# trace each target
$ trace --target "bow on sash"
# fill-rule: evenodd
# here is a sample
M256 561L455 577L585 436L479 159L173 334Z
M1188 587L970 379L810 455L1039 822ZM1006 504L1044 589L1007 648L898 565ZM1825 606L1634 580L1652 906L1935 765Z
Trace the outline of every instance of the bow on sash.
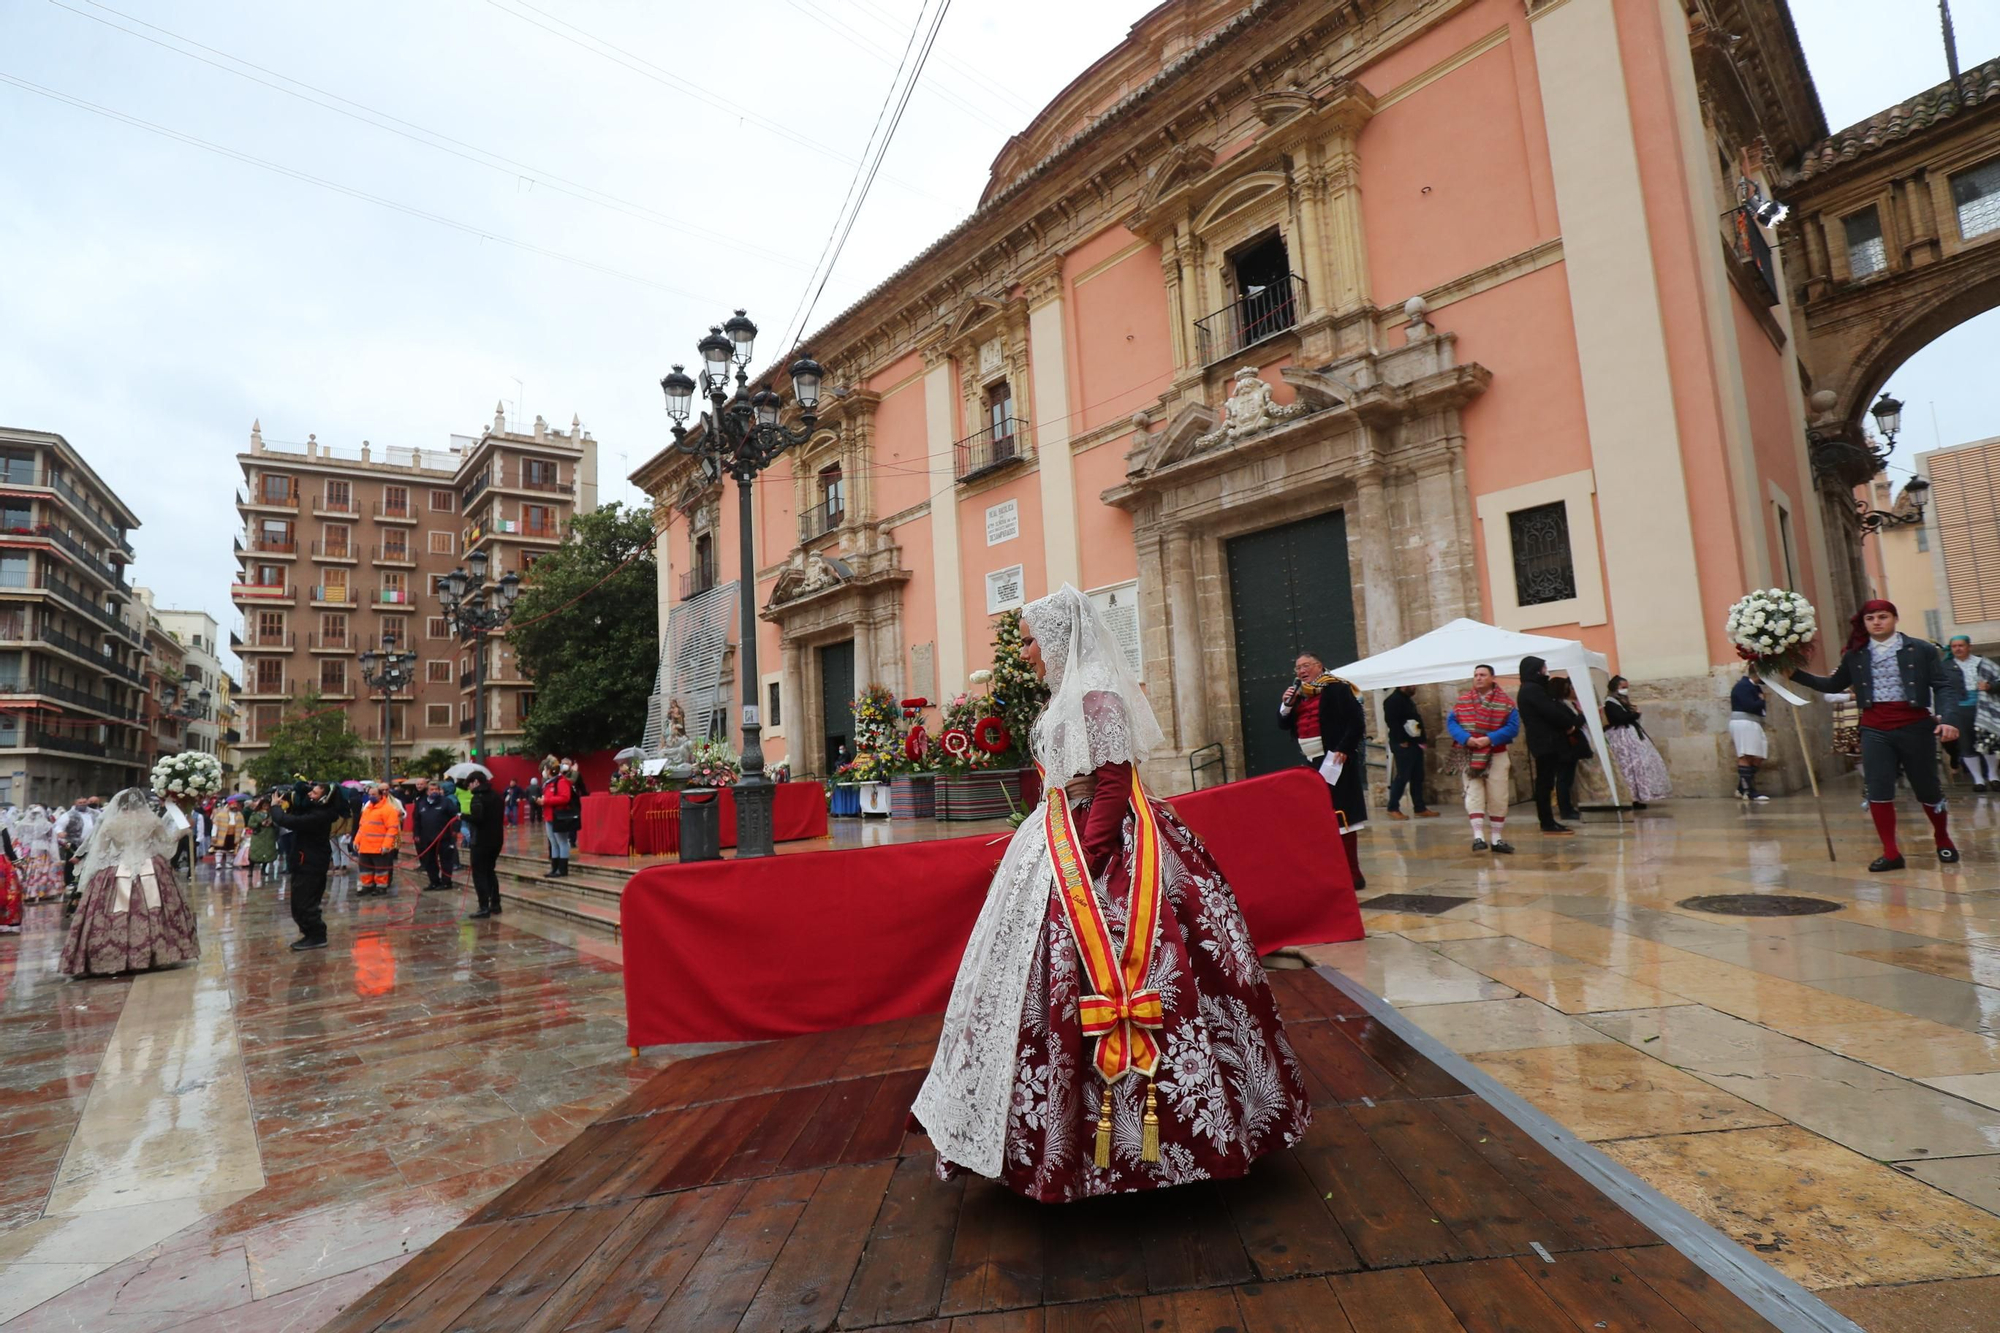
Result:
M116 887L113 911L115 915L129 912L133 881L136 876L142 887L144 902L149 910L159 911L161 903L155 868L149 864L136 871L120 866L115 870Z
M1153 1033L1164 1026L1164 1011L1159 991L1146 988L1159 918L1161 888L1157 824L1135 772L1130 801L1136 817L1135 854L1131 868L1127 939L1121 952L1115 946L1077 840L1067 794L1060 786L1049 791L1044 828L1067 919L1090 988L1079 1004L1083 1033L1098 1038L1093 1063L1108 1085L1132 1071L1149 1078L1155 1074L1161 1050Z

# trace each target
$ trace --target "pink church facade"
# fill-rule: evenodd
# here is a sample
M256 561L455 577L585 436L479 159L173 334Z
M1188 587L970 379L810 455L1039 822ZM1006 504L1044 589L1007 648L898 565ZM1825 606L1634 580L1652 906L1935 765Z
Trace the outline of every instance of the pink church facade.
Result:
M1629 677L1683 791L1722 790L1728 686L1738 668L1721 626L1727 605L1751 587L1791 586L1838 614L1827 544L1835 513L1806 460L1804 370L1791 336L1782 255L1738 206L1743 188L1826 133L1789 20L1760 6L1727 50L1676 0L1392 0L1360 10L1332 0L1171 0L1148 15L1005 146L977 213L807 340L830 374L815 439L768 471L755 489L756 595L767 760L827 773L853 691L872 682L938 700L989 662L996 614L1068 581L1097 598L1128 644L1173 747L1153 765L1162 789L1187 786L1190 756L1219 745L1233 777L1293 760L1267 715L1299 649L1337 663L1386 649L1459 616L1585 641ZM737 500L669 451L633 475L659 502L662 613L737 573Z

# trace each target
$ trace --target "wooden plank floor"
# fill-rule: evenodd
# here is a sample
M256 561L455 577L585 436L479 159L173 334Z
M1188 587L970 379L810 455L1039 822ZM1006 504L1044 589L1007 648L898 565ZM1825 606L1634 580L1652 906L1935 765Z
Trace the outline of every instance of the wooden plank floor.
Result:
M1713 1333L1773 1327L1316 974L1282 970L1271 978L1312 1087L1315 1124L1297 1149L1263 1159L1246 1179L1058 1206L1035 1205L977 1177L938 1182L928 1141L905 1130L907 1111L937 1041L936 1017L746 1047L673 1065L461 1226L438 1240L326 1327L330 1330L909 1330L913 1333L1106 1333L1323 1330L1327 1333L1588 1333L1601 1328Z

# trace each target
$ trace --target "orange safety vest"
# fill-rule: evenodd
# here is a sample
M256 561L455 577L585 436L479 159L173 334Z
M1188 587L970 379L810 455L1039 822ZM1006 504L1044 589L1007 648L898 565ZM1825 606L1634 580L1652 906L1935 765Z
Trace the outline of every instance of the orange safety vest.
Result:
M398 846L401 832L401 820L393 801L384 798L370 803L363 808L354 838L355 847L358 852L372 854L394 850Z

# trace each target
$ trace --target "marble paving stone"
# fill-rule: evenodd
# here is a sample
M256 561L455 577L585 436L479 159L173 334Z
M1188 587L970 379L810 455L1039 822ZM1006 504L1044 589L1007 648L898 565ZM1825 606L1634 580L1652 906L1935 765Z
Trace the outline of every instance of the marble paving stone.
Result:
M1500 932L1474 922L1451 919L1439 920L1433 919L1423 925L1403 928L1394 932L1409 940L1424 943L1433 943L1498 937Z
M111 1265L104 1263L0 1262L0 1324L8 1324L18 1316L81 1284Z
M1338 968L1378 995L1398 1006L1451 1003L1513 996L1512 991L1422 945L1392 935L1349 943L1314 946L1301 951L1314 963Z
M1922 973L1901 972L1892 976L1834 978L1818 983L1827 990L1897 1012L1917 1016L1968 1031L2000 1032L2000 989Z
M1912 1079L1926 1080L1941 1076L1984 1074L2000 1072L2000 1038L1978 1034L1921 1019L1900 1018L1884 1022L1797 1027L1788 1034L1839 1054Z
M2000 987L2000 949L1978 944L1941 943L1915 948L1865 951L1854 955L1884 964L1991 987Z
M1607 1035L1536 1000L1521 998L1403 1007L1402 1013L1430 1034L1461 1054L1603 1042L1611 1040Z
M1510 935L1497 935L1490 938L1453 941L1439 944L1437 951L1451 960L1491 976L1494 969L1507 967L1528 968L1574 965L1574 960L1552 950Z
M1791 1278L1812 1289L2000 1274L2000 1217L1940 1194L1929 1186L1793 1125L1707 1133L1628 1139L1599 1145L1604 1151L1667 1196L1749 1248Z
M1959 1097L2000 1110L2000 1072L1922 1078L1920 1082Z
M1782 1118L1758 1108L1647 1055L1620 1044L1575 1044L1564 1046L1493 1051L1471 1056L1473 1062L1580 1138L1593 1141L1783 1124Z
M1897 1169L1989 1212L2000 1215L2000 1158L1990 1156L1896 1163Z
M1539 967L1504 966L1485 969L1490 977L1566 1014L1576 1014L1674 1005L1691 1002L1662 989L1644 984L1607 969L1582 964Z
M1864 1023L1897 1018L1898 1011L1833 993L1817 984L1795 982L1724 964L1714 963L1703 965L1671 965L1647 976L1648 982L1715 1009L1783 1030L1796 1026L1821 1026L1835 1022ZM1837 979L1822 983L1829 988L1842 983Z
M1872 1333L1911 1330L1915 1333L1989 1333L2000 1326L2000 1278L1973 1278L1922 1282L1891 1286L1829 1289L1819 1294L1828 1305Z

